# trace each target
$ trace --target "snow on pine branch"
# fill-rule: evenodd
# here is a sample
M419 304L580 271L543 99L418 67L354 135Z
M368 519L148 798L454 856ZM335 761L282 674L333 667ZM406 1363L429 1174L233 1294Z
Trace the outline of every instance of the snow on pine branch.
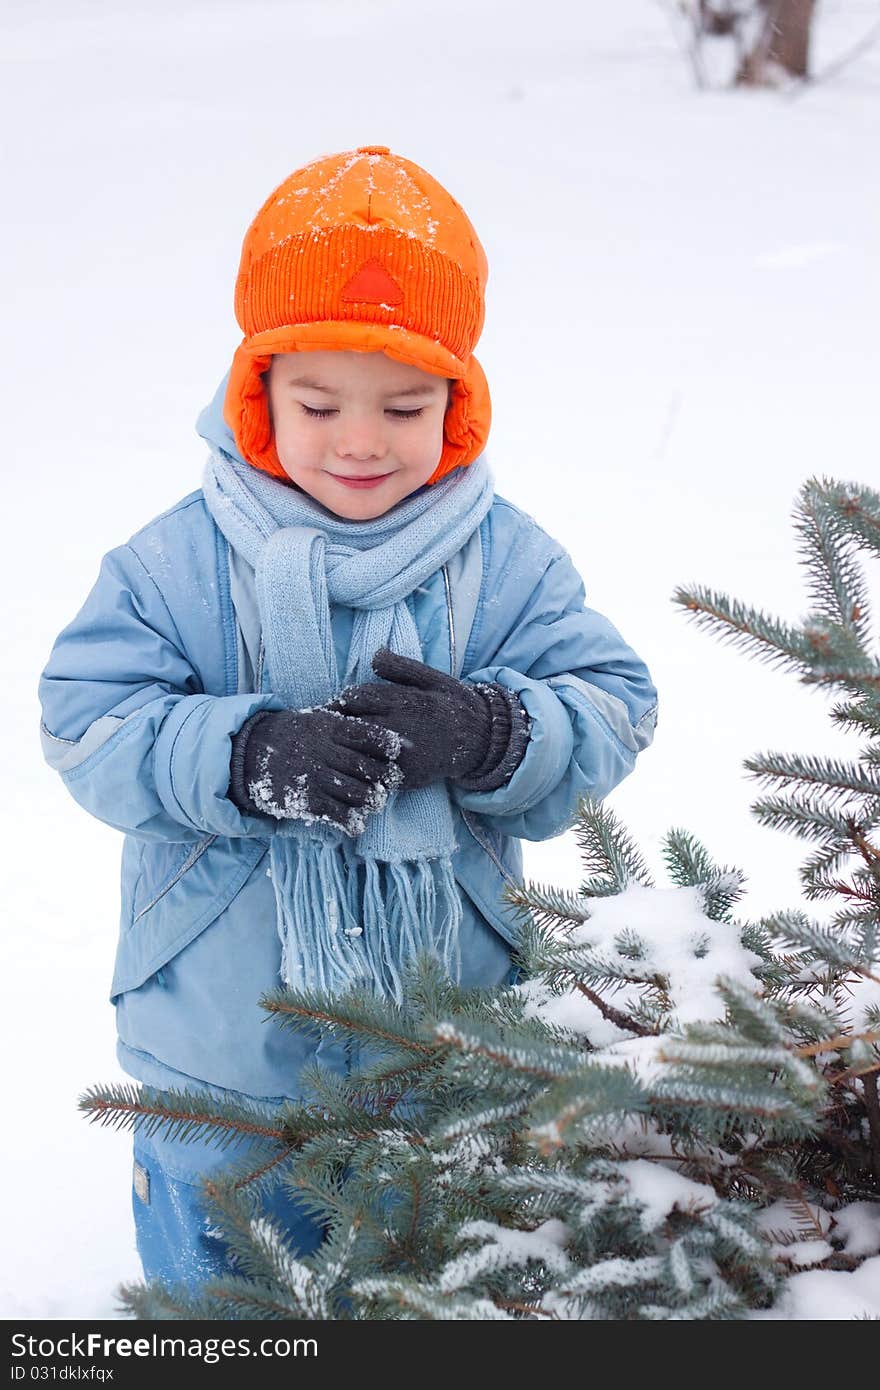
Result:
M734 980L757 993L761 984L754 972L761 963L760 957L741 943L741 930L735 922L714 920L706 914L705 897L699 886L655 888L632 882L620 893L592 900L589 921L565 932L565 942L580 963L591 960L615 979L613 1009L623 1016L638 1008L648 979L665 998L670 1010L669 1029L679 1030L689 1023L705 1023L725 1018L726 1004L715 985L720 976ZM527 1001L526 1014L586 1036L593 1047L604 1048L622 1041L629 1035L576 987L552 994L543 981L534 977L519 986Z

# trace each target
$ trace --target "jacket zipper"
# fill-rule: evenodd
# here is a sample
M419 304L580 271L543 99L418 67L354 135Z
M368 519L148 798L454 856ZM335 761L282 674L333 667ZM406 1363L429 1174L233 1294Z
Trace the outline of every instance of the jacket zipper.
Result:
M516 881L503 864L491 845L482 838L482 833L477 829L472 821L471 813L460 807L459 812L475 842L485 852L507 882L514 887L518 886ZM455 677L457 661L455 627L451 592L451 588L447 566L443 564L442 570L444 581L448 620L450 660L450 673Z
M195 864L217 837L215 833L196 844L171 879L165 884L151 901L146 905L132 918L132 927L160 901Z
M443 564L442 568L448 617L450 664L450 675L457 676L457 663L456 638L450 582L447 565Z

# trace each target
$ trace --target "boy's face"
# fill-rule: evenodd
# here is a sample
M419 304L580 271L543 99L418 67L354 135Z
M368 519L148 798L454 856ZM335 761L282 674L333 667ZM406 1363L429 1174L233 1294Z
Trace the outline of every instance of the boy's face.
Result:
M438 464L443 449L443 424L450 391L447 379L389 358L381 351L317 350L276 354L265 377L276 448L280 462L291 480L325 507L346 520L368 520L382 515L428 480Z

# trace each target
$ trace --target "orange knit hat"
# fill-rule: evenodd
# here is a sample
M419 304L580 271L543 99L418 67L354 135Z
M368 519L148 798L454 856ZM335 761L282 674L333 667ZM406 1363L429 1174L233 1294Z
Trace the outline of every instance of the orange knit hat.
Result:
M245 235L235 293L235 315L244 334L229 375L223 413L244 459L280 479L288 478L276 453L263 377L274 353L313 349L382 350L395 359L455 381L445 418L443 452L429 483L435 483L453 469L470 463L481 454L489 431L491 407L487 381L473 353L483 325L488 261L471 222L453 197L423 169L380 145L320 158L295 171L269 196Z

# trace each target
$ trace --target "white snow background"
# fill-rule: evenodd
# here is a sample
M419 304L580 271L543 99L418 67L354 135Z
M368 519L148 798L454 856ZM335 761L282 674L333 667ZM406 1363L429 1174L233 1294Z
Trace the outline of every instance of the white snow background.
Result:
M105 552L199 484L205 448L193 429L239 342L231 305L242 235L263 199L291 170L317 155L380 142L429 169L467 209L489 254L490 279L481 349L495 408L489 451L499 491L529 512L573 553L592 605L609 616L653 670L662 706L655 744L611 799L665 880L656 846L669 826L689 827L718 859L750 875L744 915L796 904L803 844L756 825L748 810L758 788L742 773L742 758L768 748L815 751L854 746L828 728L823 697L697 630L669 600L676 583L704 582L794 620L808 605L788 516L799 486L813 473L878 484L880 46L799 95L697 90L664 5L653 0L543 0L124 0L6 1L0 94L5 132L2 371L6 444L3 667L5 1140L2 1149L4 1319L118 1317L114 1287L139 1275L130 1210L130 1136L86 1124L75 1101L89 1084L119 1078L108 994L117 929L120 835L80 810L40 757L36 684L55 637L84 601ZM876 3L824 0L817 21L815 64L820 71L876 21ZM837 1277L835 1296L789 1297L780 1317L846 1317L880 1310L880 1293L864 1274ZM526 875L575 888L581 872L572 834L526 848Z

